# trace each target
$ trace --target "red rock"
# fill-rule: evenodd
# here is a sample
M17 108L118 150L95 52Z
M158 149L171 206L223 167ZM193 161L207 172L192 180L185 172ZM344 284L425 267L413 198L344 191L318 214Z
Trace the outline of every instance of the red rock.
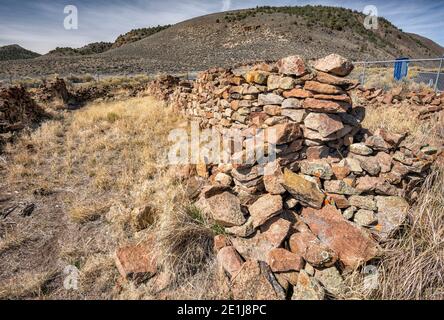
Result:
M312 97L319 100L328 100L341 101L347 103L352 104L352 100L351 99L348 95L344 94L334 95L321 94L317 94Z
M223 269L233 277L241 268L243 263L242 259L235 249L231 246L228 246L223 248L219 251L217 255L217 259L218 263L222 266Z
M349 176L351 172L350 168L348 166L344 165L336 164L332 164L332 169L335 176L337 180L342 180Z
M331 204L335 205L338 209L345 209L351 206L348 200L344 195L332 194L327 194L327 201Z
M317 160L321 159L326 158L329 156L329 147L325 146L314 146L312 147L308 147L306 151L306 154L307 160L311 161L312 160Z
M276 195L266 194L259 198L258 200L248 207L251 216L253 221L253 227L256 228L265 223L269 219L274 216L278 214L282 211L283 207L282 197L280 195Z
M224 192L213 196L207 199L201 197L196 203L196 205L199 209L208 214L218 223L226 227L239 226L243 224L246 220L241 210L239 198L232 194L228 192Z
M268 115L272 116L276 116L281 115L281 110L282 110L281 106L273 105L267 105L263 107L264 112Z
M284 194L286 190L282 185L283 181L283 175L282 170L280 166L277 162L278 161L274 161L269 163L265 166L264 173L264 177L263 179L266 191L267 191L271 194L277 195L278 194Z
M304 123L307 128L317 131L324 138L325 138L343 129L344 127L340 117L336 115L332 114L318 113L311 113L305 118Z
M285 98L299 98L303 99L313 97L313 94L309 91L303 89L297 88L287 91L285 91L284 90L283 95Z
M349 89L358 85L360 83L359 82L340 77L338 77L322 72L317 72L316 79L318 81L322 83L324 83L338 86L343 87L347 87L345 88Z
M279 73L289 75L301 76L307 73L307 69L304 61L301 57L297 56L290 56L280 60L277 62L277 66L279 70Z
M391 93L387 93L384 97L382 101L383 103L388 105L392 104L394 97Z
M223 235L216 235L214 238L214 249L217 253L218 252L223 248L231 245L231 243L227 236Z
M118 270L122 277L126 279L141 282L154 276L157 271L157 264L155 255L151 251L154 244L154 237L152 236L146 241L136 245L127 245L118 249L115 254L115 262Z
M308 98L304 100L303 104L303 108L314 112L337 113L341 113L349 111L351 108L351 104L338 101L336 101L320 100L311 98Z
M285 292L279 284L268 266L264 262L260 262L253 260L247 260L243 265L240 271L233 277L231 289L235 300L281 300L285 299Z
M252 112L251 114L250 112L249 118L252 125L255 125L259 127L263 125L264 123L269 117L265 112Z
M277 217L272 218L260 227L260 233L256 233L255 237L245 238L235 237L231 239L234 247L244 259L253 259L266 262L268 253L273 249L280 247L290 231L291 223L290 221Z
M310 265L321 268L328 267L332 265L336 262L338 257L336 253L333 251L326 245L320 242L320 240L309 230L304 230L306 231L299 232L292 235L289 240L289 244L291 252L303 257Z
M320 83L321 82L311 81L307 81L306 83L305 81L304 89L310 91L322 94L331 95L335 95L344 94L344 91L340 88L333 85Z
M299 125L294 123L281 123L268 128L265 132L265 141L279 145L279 144L283 144L291 142L298 139L302 137L302 131Z
M314 61L313 65L315 69L321 71L333 74L339 76L345 76L349 75L354 68L353 64L349 61L343 57L337 54L332 54L320 59Z
M339 259L347 269L354 269L358 267L362 264L376 257L379 252L379 248L377 244L366 231L351 223L342 216L341 212L332 206L325 206L322 210L317 210L310 208L304 208L302 214L303 220L309 226L311 230L321 241L338 254Z
M271 250L268 254L268 258L267 262L273 272L277 272L298 271L304 268L304 263L302 257L298 255L286 250L281 248Z

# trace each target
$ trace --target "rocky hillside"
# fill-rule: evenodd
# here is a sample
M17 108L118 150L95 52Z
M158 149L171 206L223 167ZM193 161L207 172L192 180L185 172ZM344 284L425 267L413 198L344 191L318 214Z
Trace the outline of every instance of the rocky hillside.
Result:
M59 56L75 56L90 55L102 53L110 49L113 45L113 43L105 42L97 42L95 43L91 43L87 45L77 49L69 47L58 47L55 49L50 51L46 56L56 57Z
M118 48L127 44L130 43L138 41L150 36L156 33L164 30L170 27L170 25L161 26L159 25L156 27L134 29L124 34L119 36L114 43L113 42L112 48Z
M83 57L63 57L61 61L53 58L31 63L18 63L12 67L8 65L9 71L17 76L41 75L47 73L69 74L82 72L89 73L151 73L164 72L171 73L204 70L214 66L229 66L233 64L259 60L275 60L284 55L296 54L316 58L336 52L353 60L391 58L400 56L419 57L436 57L444 52L440 46L428 39L405 33L383 18L379 19L379 30L365 30L363 23L365 16L358 12L346 9L320 6L306 6L304 7L259 7L254 9L217 13L188 20L167 28L161 27L151 28L146 31L133 31L117 40L114 46L120 46L102 54ZM139 41L126 43L154 31L155 33ZM0 64L0 79L5 73L5 65Z
M18 45L14 44L15 45L9 45L1 47L0 48L0 61L16 60L23 59L31 59L40 56L40 54L30 51Z
M58 47L44 56L54 57L73 56L79 56L92 55L102 53L107 51L113 48L118 48L127 44L141 40L165 29L171 25L162 26L158 25L160 26L147 28L134 29L128 32L117 37L116 42L99 42L91 43L80 48L62 47Z
M275 60L282 54L296 54L313 57L320 57L332 52L337 52L352 59L373 58L391 58L399 56L425 57L441 55L443 51L428 41L411 37L384 19L380 19L378 31L368 31L363 27L364 15L347 9L316 6L286 7L272 8L268 7L209 15L180 23L164 31L135 43L108 52L107 55L113 56L140 57L144 55L167 64L180 62L198 69L219 65L228 65L233 62L268 59Z

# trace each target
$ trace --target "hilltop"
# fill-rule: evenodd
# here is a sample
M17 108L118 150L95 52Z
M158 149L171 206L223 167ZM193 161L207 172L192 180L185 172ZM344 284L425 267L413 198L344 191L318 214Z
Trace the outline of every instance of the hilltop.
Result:
M32 59L40 56L40 54L33 52L22 47L16 44L12 44L14 45L9 45L1 47L0 48L0 61L18 60L21 59Z

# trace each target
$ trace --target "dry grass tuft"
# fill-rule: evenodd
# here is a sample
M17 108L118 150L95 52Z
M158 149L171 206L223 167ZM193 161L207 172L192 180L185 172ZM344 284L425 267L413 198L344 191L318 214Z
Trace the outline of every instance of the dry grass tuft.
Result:
M214 232L211 228L211 225L206 218L201 214L199 210L192 206L181 207L179 203L176 207L172 207L169 213L163 214L155 231L157 236L157 246L156 251L160 257L162 267L173 277L173 282L179 284L205 269L210 261L214 258L213 247Z
M444 165L435 166L432 174L426 180L418 202L413 209L411 218L412 222L404 234L386 244L385 253L380 267L383 279L380 284L380 288L373 296L379 299L423 299L444 300L444 294L444 187Z
M19 279L12 279L6 283L2 283L0 287L0 299L18 299L31 296L34 297L41 297L45 295L45 285L50 281L56 276L56 272L52 271L53 272L33 273L29 273L22 275L21 274Z

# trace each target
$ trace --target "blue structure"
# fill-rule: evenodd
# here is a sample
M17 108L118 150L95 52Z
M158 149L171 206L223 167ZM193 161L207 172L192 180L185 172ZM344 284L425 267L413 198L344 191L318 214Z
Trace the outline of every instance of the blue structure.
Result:
M408 72L409 58L398 58L395 63L394 70L394 79L398 81L399 81L407 76Z

